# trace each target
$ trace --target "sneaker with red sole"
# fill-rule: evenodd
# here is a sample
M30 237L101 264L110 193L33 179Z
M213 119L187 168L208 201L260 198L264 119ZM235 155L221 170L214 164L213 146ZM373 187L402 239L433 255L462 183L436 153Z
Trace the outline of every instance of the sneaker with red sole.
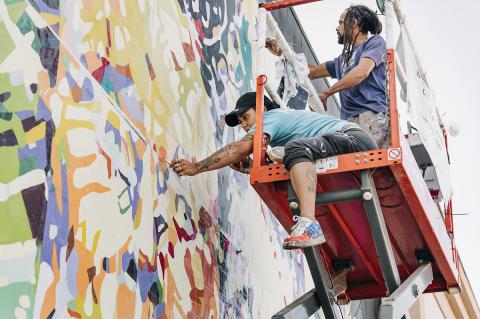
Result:
M326 242L326 239L318 221L309 219L309 218L298 216L294 216L293 218L296 223L292 228L292 231L289 237L286 238L283 243L283 248L287 250L296 249L320 245Z

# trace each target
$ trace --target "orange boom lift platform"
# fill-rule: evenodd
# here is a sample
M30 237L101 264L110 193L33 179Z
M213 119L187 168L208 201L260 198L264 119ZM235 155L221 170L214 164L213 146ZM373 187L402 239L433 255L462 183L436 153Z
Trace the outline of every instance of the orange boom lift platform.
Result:
M385 298L380 305L379 318L408 318L408 310L421 293L447 291L452 293L459 292L458 255L453 241L452 216L449 208L444 218L429 192L407 140L400 132L396 98L394 51L388 49L388 94L390 106L390 147L383 149L335 156L316 161L317 177L316 217L323 229L327 239L326 243L320 246L303 249L314 282L315 288L273 316L273 318L307 318L321 308L327 319L340 318L334 308L335 303L374 298ZM290 229L293 224L293 215L299 215L300 208L290 180L289 174L281 164L265 165L266 146L263 141L263 106L263 100L266 75L259 75L257 79L256 128L254 142L253 165L250 175L251 184L285 229ZM298 0L294 1L279 1L262 5L267 11L319 0Z

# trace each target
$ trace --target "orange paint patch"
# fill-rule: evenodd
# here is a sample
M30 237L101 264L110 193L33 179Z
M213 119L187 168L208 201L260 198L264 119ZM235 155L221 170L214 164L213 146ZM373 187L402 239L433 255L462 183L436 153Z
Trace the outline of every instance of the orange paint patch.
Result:
M111 178L112 174L111 164L111 160L109 156L105 153L103 149L101 149L100 152L102 156L104 156L107 162L107 174L109 179Z
M67 311L70 316L76 318L80 318L82 317L81 314L69 308L68 307Z
M81 100L83 94L82 93L82 89L76 84L75 86L71 88L71 91L72 97L75 103L79 103Z
M175 68L175 71L181 71L182 69L182 68L179 64L177 59L175 53L171 51L171 54Z
M185 42L183 42L182 45L187 62L194 62L195 60L195 56L194 52L193 47L192 45Z
M110 1L111 5L112 10L113 9L112 11L116 11L114 12L118 13L120 12L120 7L119 0L112 0Z
M125 66L117 65L115 68L117 71L126 77L130 79L132 79L132 76L130 66L128 65Z
M135 309L134 304L130 301L135 300L135 293L129 290L127 286L123 283L119 285L117 292L117 318L134 318L135 313Z
M136 150L139 157L141 160L144 156L144 154L147 148L147 146L142 140L138 139L135 143Z
M87 288L90 282L88 274L86 270L93 266L93 256L89 250L84 247L77 241L75 241L75 248L77 253L79 257L79 269L83 269L86 271L81 271L77 272L77 277L78 295L84 299L86 295Z
M91 73L100 68L101 66L102 68L102 63L101 59L97 58L97 55L93 52L89 52L91 51L84 53L84 57L86 61L88 68L89 72ZM85 5L85 1L83 1L84 6Z

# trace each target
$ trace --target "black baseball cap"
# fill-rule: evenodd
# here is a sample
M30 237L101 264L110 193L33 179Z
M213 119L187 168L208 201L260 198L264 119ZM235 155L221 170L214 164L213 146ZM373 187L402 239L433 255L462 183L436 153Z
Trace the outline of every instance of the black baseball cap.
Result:
M255 109L256 103L256 92L248 92L243 95L237 100L235 109L229 113L225 117L225 121L228 126L233 127L239 125L240 123L237 116L242 114L250 108ZM266 96L264 96L264 104L267 110L268 111L279 107L279 105L273 102Z

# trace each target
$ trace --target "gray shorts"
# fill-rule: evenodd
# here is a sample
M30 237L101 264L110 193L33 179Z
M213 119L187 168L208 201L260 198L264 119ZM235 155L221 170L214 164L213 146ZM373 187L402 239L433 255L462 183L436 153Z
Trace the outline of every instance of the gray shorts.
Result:
M389 116L385 113L381 112L379 113L375 113L371 111L366 111L356 116L349 118L348 121L352 122L357 124L370 134L380 148L386 148L391 144L389 139L390 135Z

